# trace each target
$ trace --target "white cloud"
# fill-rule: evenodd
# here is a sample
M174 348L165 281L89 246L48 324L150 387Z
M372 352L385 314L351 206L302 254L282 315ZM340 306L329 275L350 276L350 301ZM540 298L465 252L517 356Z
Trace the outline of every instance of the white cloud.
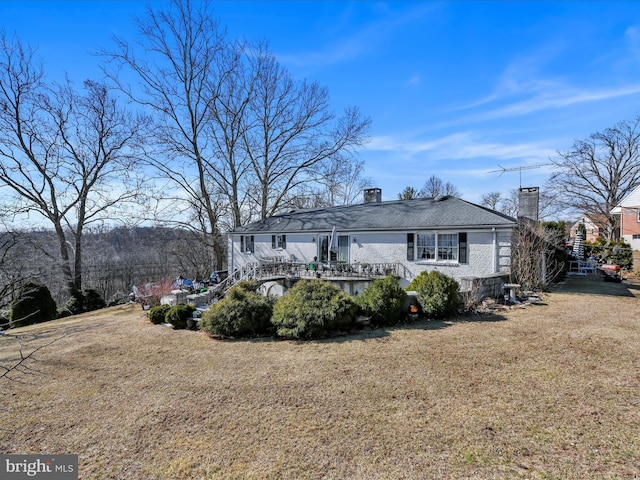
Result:
M520 163L544 162L556 153L555 149L541 143L531 142L510 144L508 143L488 142L475 132L457 132L440 138L425 140L410 140L399 137L387 136L374 137L367 146L366 151L396 152L394 158L418 157L423 159L425 154L429 155L429 160L434 162L450 160L490 159L501 160L516 160Z
M377 12L380 20L369 23L363 28L357 31L349 31L347 35L341 36L337 39L313 51L299 52L292 54L278 54L279 60L286 64L304 67L325 67L336 64L349 61L375 49L397 30L410 23L418 21L435 9L440 7L436 4L422 4L418 3L412 8L399 12L394 12L389 9ZM378 9L374 4L374 9Z

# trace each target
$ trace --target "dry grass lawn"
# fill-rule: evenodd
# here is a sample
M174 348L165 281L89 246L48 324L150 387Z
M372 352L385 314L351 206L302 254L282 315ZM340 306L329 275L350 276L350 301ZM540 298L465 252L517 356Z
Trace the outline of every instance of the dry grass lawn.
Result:
M0 380L0 452L5 453L78 453L81 478L114 479L503 479L640 479L640 290L634 285L597 282L573 279L544 297L544 303L498 314L469 317L449 322L425 322L402 328L372 330L324 341L300 342L263 339L252 341L219 341L194 331L176 331L149 323L138 306L117 307L87 315L11 331L0 339L0 365L9 366L19 357L18 335L22 340L24 353L58 338L27 361L28 373L15 372Z

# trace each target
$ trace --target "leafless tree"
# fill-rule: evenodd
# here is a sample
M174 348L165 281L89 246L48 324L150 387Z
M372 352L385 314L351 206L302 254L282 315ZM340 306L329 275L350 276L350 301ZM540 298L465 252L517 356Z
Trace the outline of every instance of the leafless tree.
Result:
M519 189L513 189L506 195L499 192L491 192L482 196L481 205L503 213L517 219L519 210ZM560 213L561 209L554 194L550 194L546 191L539 192L539 203L538 216L540 220L552 218Z
M610 240L617 227L617 216L609 214L611 210L640 183L640 116L631 121L622 121L613 127L592 134L584 140L576 140L572 148L564 152L559 152L557 157L552 160L555 170L549 181L549 187L557 193L557 199L567 207L596 219L605 219L605 225L599 225L605 233L605 237Z
M354 173L354 167L344 169L346 165L353 161L353 152L366 142L370 120L361 116L357 108L348 108L340 118L330 110L328 90L315 82L295 81L263 43L254 49L251 67L256 80L249 109L250 125L244 136L245 152L250 160L256 185L254 201L259 205L259 218L263 219L277 212L304 186L316 184L341 172L337 167L342 166L342 173L348 172L347 177ZM356 163L355 172L359 169ZM336 185L331 182L330 188Z
M520 223L513 233L511 255L511 270L512 280L528 290L533 290L547 287L564 270L564 263L558 259L556 252L564 247L564 238L562 233L556 229L546 227L539 222L524 221Z
M0 37L0 181L13 195L3 206L3 215L28 215L35 212L52 226L57 235L61 269L70 296L82 291L82 233L87 224L103 220L126 202L134 199L140 190L135 175L136 151L141 122L124 112L106 87L95 82L85 81L85 94L78 94L69 80L60 86L49 84L32 48L25 46L15 37L8 39L3 33Z
M500 211L501 207L501 201L503 200L501 192L490 192L490 193L482 195L481 201L481 205L496 211Z
M439 177L432 175L425 183L419 193L419 197L426 198L434 198L438 196L460 196L459 192L455 186L449 182L444 183Z
M102 53L109 61L104 71L129 97L153 117L153 127L149 133L154 147L148 152L147 160L160 174L158 182L162 195L153 211L164 221L172 220L182 227L201 231L205 239L205 245L215 251L217 269L221 268L225 243L221 235L220 224L228 209L226 184L237 185L239 173L224 167L229 164L234 167L238 129L243 127L240 120L234 117L239 94L228 86L236 87L237 57L226 36L210 13L210 3L173 0L166 10L156 11L149 6L145 16L136 19L139 36L134 43L115 37L116 50ZM134 74L135 84L130 86L122 80L121 69ZM220 124L226 127L226 131L214 130ZM227 108L219 108L218 101Z

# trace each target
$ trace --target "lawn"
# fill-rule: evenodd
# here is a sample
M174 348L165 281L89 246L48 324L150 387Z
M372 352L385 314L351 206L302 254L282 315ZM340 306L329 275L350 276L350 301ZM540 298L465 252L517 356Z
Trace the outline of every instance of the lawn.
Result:
M19 357L19 337L24 355L54 340L25 362L30 369L1 378L0 452L5 453L78 453L81 478L118 479L480 479L640 479L640 291L636 285L603 283L581 278L571 280L545 295L542 304L444 322L423 322L400 328L378 329L322 341L302 342L276 340L226 341L211 339L201 332L179 331L149 324L139 306L123 306L8 332L0 341L0 365L11 366Z

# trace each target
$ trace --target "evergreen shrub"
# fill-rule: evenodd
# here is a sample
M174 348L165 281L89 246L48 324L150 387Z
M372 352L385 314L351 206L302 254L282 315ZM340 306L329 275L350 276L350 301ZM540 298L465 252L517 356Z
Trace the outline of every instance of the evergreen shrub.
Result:
M355 297L355 301L363 315L370 317L372 325L379 326L391 325L399 323L403 318L403 313L402 309L407 295L405 290L401 288L396 278L392 276L388 276L384 279L378 279L371 283L359 296Z
M84 302L83 306L85 312L95 311L106 307L106 301L102 297L98 291L94 289L87 289L83 291L84 295Z
M159 305L151 308L148 313L148 317L151 323L156 324L160 324L165 322L167 312L172 306L164 304L166 305Z
M599 263L603 263L616 264L620 266L622 270L629 271L633 270L633 250L631 246L622 239L617 241L607 242L603 237L599 237L595 242L584 242L583 245L585 259L593 256Z
M28 282L20 288L16 300L13 302L9 318L10 328L16 328L22 326L49 321L57 318L57 308L49 290L46 286Z
M196 310L195 306L181 303L170 307L167 311L165 315L165 321L173 325L175 329L187 329L187 319L191 317L193 312Z
M353 324L357 307L354 301L338 287L328 282L320 280L302 280L290 289L287 295L278 298L274 306L272 322L276 328L276 335L287 338L308 339L323 337L334 331L349 327Z
M70 297L63 308L59 313L60 316L76 315L77 314L83 313L105 308L106 303L97 290L93 289L88 289L81 292L78 292Z
M230 337L243 337L267 334L273 329L270 321L273 308L273 301L255 292L261 282L241 282L228 291L225 297L203 314L200 323L200 329L209 334Z
M425 271L421 272L405 289L409 291L415 291L417 299L424 314L431 318L442 318L451 316L457 313L459 302L459 284L452 278L435 270L429 272Z

